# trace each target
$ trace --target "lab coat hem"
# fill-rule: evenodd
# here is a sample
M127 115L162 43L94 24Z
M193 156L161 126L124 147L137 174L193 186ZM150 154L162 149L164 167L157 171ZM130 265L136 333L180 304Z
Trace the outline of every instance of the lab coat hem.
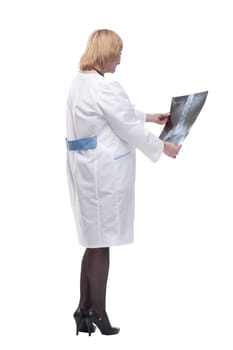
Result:
M134 240L126 241L124 241L120 240L122 241L117 241L109 243L106 243L106 244L103 242L99 244L89 244L81 243L80 241L80 246L87 248L99 248L110 247L126 245L134 243Z

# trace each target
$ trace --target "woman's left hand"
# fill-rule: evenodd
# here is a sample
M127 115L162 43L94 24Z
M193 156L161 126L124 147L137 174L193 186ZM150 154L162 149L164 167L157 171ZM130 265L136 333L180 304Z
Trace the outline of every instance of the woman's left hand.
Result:
M169 112L165 113L160 113L150 114L146 114L146 122L151 122L159 124L166 124L168 120L171 115L171 113Z

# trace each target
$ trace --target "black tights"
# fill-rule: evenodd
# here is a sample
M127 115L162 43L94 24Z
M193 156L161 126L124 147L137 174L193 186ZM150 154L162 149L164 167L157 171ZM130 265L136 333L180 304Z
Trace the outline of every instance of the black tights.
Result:
M106 305L106 289L108 276L109 266L109 248L107 247L105 248L87 248L84 254L82 261L81 269L80 288L80 298L79 307L85 310L91 309L102 315L105 313Z

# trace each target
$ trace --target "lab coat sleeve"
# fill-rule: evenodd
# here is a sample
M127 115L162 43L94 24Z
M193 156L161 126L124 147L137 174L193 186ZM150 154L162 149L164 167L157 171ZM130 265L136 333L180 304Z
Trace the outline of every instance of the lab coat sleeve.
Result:
M137 148L149 158L152 162L156 162L160 157L163 151L164 143L156 136L149 131L144 127L145 117L145 113L135 111L126 93L119 83L112 81L108 81L108 84L104 83L96 95L99 106L102 110L104 118L107 120L116 135L128 143Z
M136 117L140 120L144 127L144 123L146 122L146 113L143 112L135 109L135 111L134 109Z

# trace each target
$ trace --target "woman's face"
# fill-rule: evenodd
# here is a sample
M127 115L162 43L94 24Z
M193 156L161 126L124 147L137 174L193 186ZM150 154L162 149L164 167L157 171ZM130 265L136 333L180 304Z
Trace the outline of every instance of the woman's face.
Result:
M105 68L105 72L112 73L114 73L116 69L116 66L120 64L121 58L121 52L123 51L120 51L116 57L117 58L115 58L108 63Z

